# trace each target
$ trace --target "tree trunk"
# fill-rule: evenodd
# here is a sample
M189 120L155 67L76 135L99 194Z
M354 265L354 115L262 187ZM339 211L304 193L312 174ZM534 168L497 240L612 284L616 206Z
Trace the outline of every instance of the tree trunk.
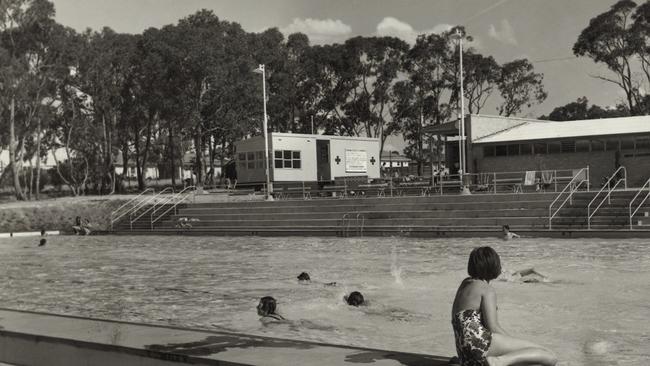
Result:
M195 137L195 159L196 179L195 186L200 189L202 186L203 180L202 182L203 177L202 156L203 155L202 148L202 142L201 133L200 127Z
M19 170L21 166L20 161L20 154L18 150L18 144L16 140L15 131L15 100L13 96L11 100L10 119L10 147L9 151L11 164L12 168L14 186L16 199L21 200L26 200L25 195L21 187L19 175Z
M212 186L214 185L215 166L214 165L214 153L215 147L214 136L210 135L208 140L209 146L209 168L210 166L209 172L210 176L209 185Z
M176 174L175 170L174 153L173 131L173 126L172 128L171 123L170 121L169 134L169 159L171 166L171 181L172 187L175 187L176 183Z
M38 118L37 123L37 133L36 156L36 176L35 199L38 200L40 199L40 164L41 160L40 156L41 150L41 120L42 119ZM54 153L55 151L51 152Z
M226 147L226 141L225 134L222 138L221 145L222 147L220 157L220 162L221 172L219 181L219 185L223 185L224 179L224 166Z
M129 182L128 177L129 172L128 157L129 150L128 146L128 142L123 146L122 151L122 162L123 166L122 179L122 184L124 184L124 182ZM126 186L125 189L126 191Z
M134 153L136 168L136 173L138 185L138 190L143 192L144 188L144 184L140 156L140 143L139 132L137 126L134 126Z

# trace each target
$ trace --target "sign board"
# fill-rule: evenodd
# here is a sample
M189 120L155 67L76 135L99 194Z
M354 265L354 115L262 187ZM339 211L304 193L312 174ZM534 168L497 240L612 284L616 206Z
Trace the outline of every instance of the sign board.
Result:
M345 164L346 172L355 173L367 173L367 154L365 150L349 150L345 149Z

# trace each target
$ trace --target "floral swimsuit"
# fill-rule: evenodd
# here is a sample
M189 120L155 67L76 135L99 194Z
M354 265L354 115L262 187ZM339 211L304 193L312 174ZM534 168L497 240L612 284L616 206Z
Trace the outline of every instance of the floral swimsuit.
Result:
M480 310L468 309L457 312L452 319L452 325L454 330L456 349L462 366L486 366L487 363L485 358L491 343L492 337L491 331L483 324Z

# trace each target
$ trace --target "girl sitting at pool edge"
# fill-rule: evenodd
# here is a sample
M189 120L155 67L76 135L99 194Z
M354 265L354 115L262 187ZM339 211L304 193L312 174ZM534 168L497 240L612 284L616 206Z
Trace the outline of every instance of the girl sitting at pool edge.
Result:
M276 312L276 306L277 308L276 300L270 296L266 296L261 298L259 303L257 307L257 312L260 317L260 321L266 324L270 322L278 322L285 321L285 318Z
M470 255L468 263L468 277L462 281L457 291L452 308L452 323L458 356L462 365L487 365L491 366L525 364L537 364L547 366L554 366L557 362L555 355L547 349L537 344L510 336L501 327L497 319L497 308L496 293L489 283L501 274L501 267L499 255L491 247L481 247L473 250Z

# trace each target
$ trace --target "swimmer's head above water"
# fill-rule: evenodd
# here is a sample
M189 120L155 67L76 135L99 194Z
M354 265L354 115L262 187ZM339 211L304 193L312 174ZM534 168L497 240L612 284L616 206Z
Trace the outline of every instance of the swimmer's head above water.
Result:
M344 296L344 299L348 305L354 306L357 307L361 305L364 305L365 301L363 296L360 292L356 291L354 291L349 294L350 295Z
M258 315L263 316L267 316L271 315L276 314L276 301L273 297L269 296L266 296L261 298L259 303L257 307L257 311Z
M476 248L471 252L468 263L468 273L471 278L476 279L484 280L488 282L499 277L502 271L501 267L500 258L494 249L487 247L482 247Z
M302 282L303 281L310 281L310 277L308 273L304 272L301 272L297 277L298 280Z

